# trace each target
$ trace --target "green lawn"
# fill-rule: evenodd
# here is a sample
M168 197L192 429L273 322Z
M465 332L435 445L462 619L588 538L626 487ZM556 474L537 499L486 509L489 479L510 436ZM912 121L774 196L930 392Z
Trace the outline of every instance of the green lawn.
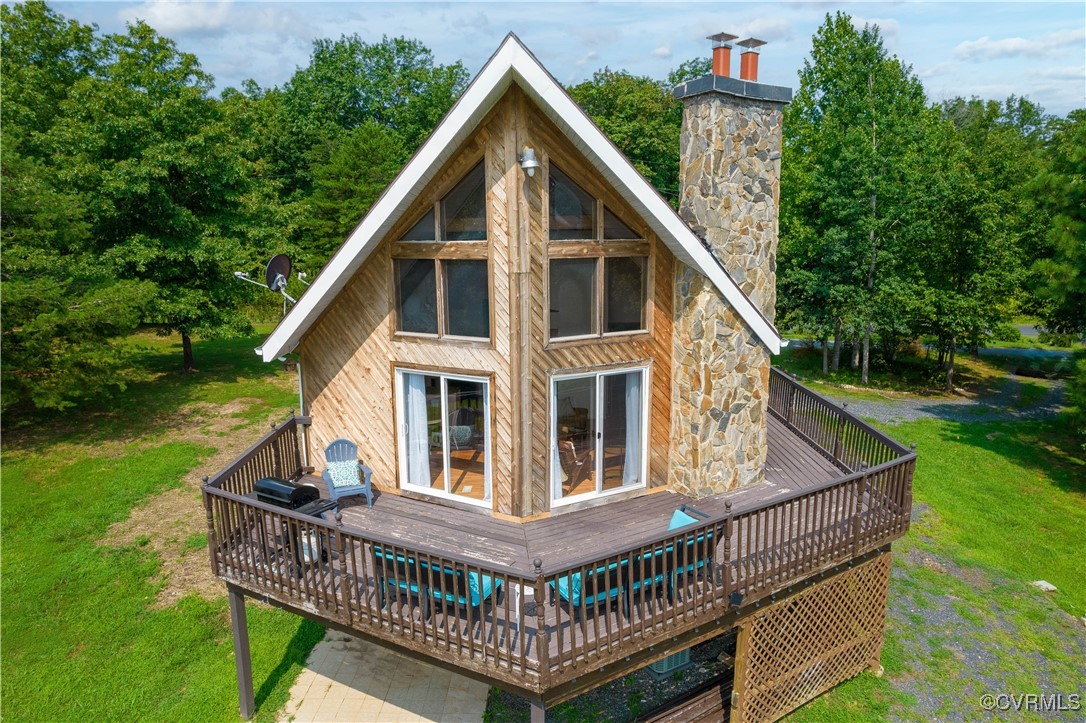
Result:
M1082 693L1081 647L1080 616L1086 615L1086 578L1082 574L1083 531L1086 527L1086 456L1058 422L963 424L925 420L886 429L895 439L918 444L919 457L914 482L914 498L922 514L905 539L894 544L894 573L890 594L891 611L882 661L886 672L881 680L868 672L830 691L788 718L795 721L879 721L891 716L909 721L964 714L966 719L983 717L977 702L982 693L1012 691ZM1044 594L1028 584L1041 578L1057 586L1057 593ZM917 692L935 700L935 709L918 712ZM948 618L933 625L925 613L943 607Z
M141 346L140 363L148 381L133 385L111 408L35 417L26 428L7 432L0 462L3 478L2 535L2 717L11 720L238 720L231 633L225 596L210 602L193 594L161 610L152 604L161 586L161 560L144 538L120 547L100 543L110 525L127 518L131 509L159 492L175 487L216 448L186 440L184 406L250 400L229 414L255 438L262 431L257 423L272 414L283 417L295 398L289 380L273 366L261 364L252 351L262 338L259 334L245 339L196 343L197 374L181 375L178 341L142 335L132 341ZM281 707L304 659L324 631L287 613L249 604L249 617L258 717L268 719ZM206 555L206 535L196 530L183 541L193 554Z

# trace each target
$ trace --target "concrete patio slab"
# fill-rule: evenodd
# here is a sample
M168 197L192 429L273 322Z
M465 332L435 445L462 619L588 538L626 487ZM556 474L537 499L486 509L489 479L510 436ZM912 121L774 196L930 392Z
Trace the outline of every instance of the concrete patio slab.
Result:
M304 669L291 689L289 699L279 719L301 723L317 723L348 721L357 723L406 722L476 723L482 720L486 705L488 685L420 662L365 641L337 632L330 632L313 650Z

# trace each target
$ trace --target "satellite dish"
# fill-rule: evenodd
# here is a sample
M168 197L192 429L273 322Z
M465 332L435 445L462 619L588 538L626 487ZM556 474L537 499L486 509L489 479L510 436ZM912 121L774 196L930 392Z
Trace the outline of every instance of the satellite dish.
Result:
M290 258L285 254L278 254L271 259L267 264L265 276L267 286L270 290L281 293L285 292L287 281L290 276L292 265Z

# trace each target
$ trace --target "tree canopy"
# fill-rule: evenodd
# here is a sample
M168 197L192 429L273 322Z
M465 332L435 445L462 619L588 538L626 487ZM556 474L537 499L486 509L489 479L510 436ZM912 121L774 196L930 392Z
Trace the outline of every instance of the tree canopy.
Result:
M461 94L469 78L462 63L439 64L424 43L405 37L315 39L309 60L277 88L249 82L213 95L214 81L194 57L142 22L112 34L64 17L40 0L0 6L2 26L2 269L0 273L3 405L60 408L121 389L129 382L125 337L140 326L182 336L183 369L194 369L192 335L228 335L246 331L254 314L278 314L278 302L233 278L234 271L256 272L273 253L291 253L297 268L314 276ZM857 28L846 14L836 13L819 27L784 124L779 257L779 324L833 342L835 366L847 346L857 367L893 363L898 350L921 335L936 339L952 387L954 349L982 344L1003 321L1017 313L1035 314L1053 334L1086 334L1086 250L1083 189L1086 111L1055 119L1027 98L927 100L911 67L887 51L877 26ZM709 73L710 60L704 57L683 61L661 80L605 67L567 90L661 194L677 202L682 104L671 94L674 85Z

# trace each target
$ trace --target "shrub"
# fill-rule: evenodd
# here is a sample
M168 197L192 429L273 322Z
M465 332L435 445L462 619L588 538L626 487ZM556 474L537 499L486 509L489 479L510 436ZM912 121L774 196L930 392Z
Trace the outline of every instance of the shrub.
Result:
M1007 323L1001 323L994 326L989 335L993 341L1006 342L1014 342L1021 341L1022 337L1021 333L1014 325Z

